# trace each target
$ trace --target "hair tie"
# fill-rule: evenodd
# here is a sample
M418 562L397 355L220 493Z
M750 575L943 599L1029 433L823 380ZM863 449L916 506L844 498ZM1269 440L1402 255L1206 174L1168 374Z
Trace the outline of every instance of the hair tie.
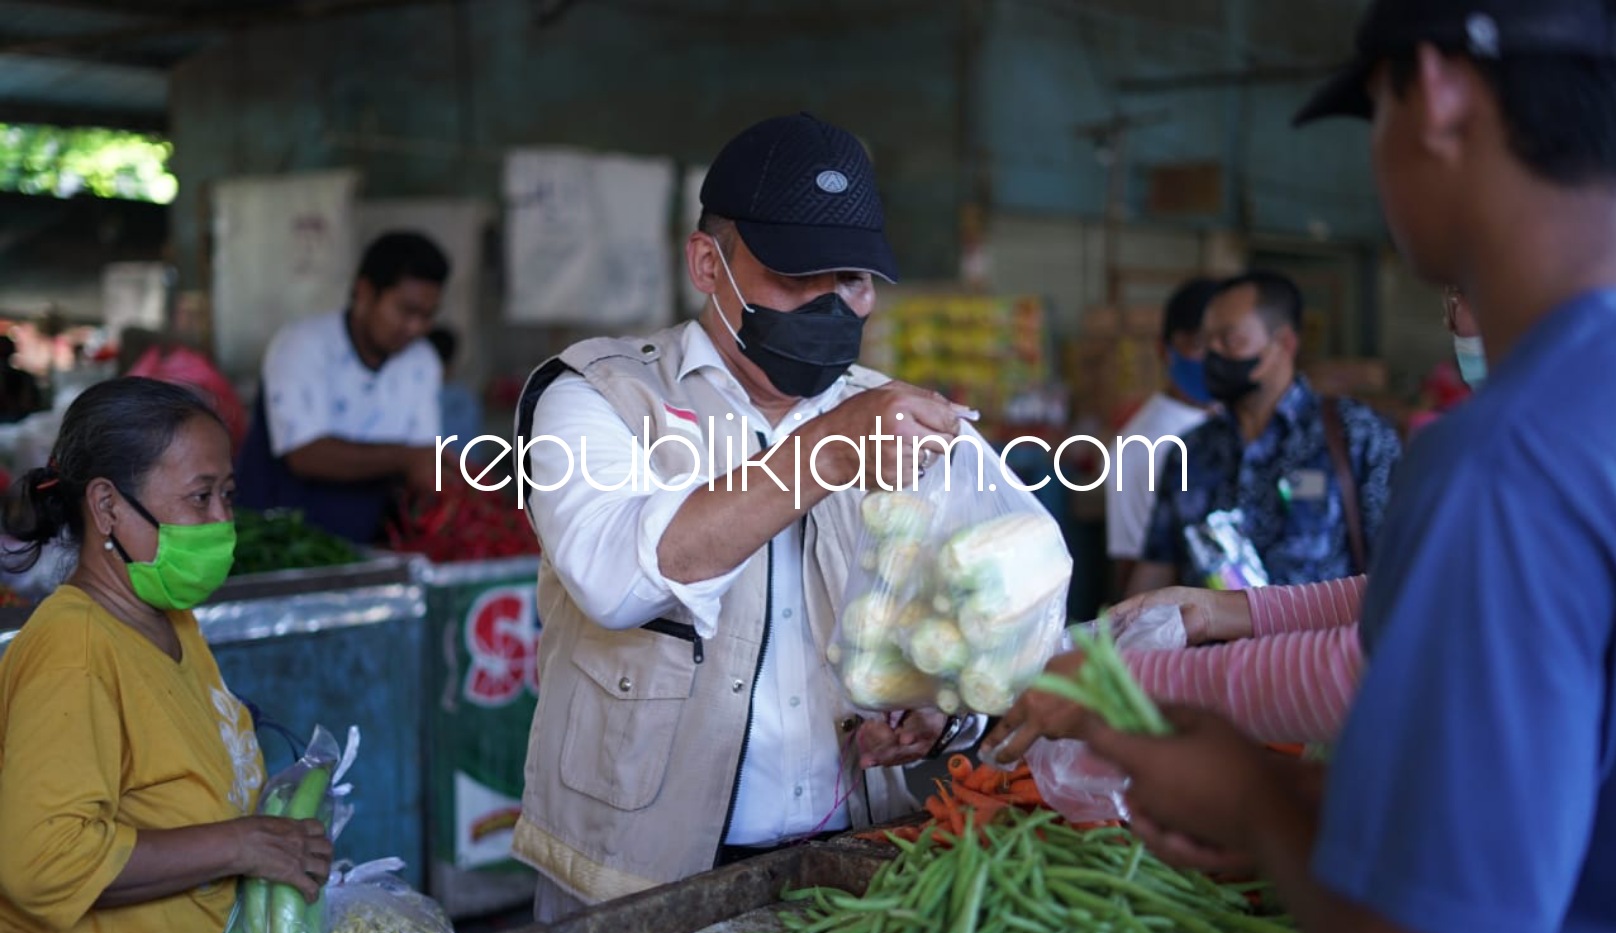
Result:
M35 491L43 491L51 488L59 484L60 480L58 473L58 466L55 459L51 458L47 463L45 469L47 476L36 484Z

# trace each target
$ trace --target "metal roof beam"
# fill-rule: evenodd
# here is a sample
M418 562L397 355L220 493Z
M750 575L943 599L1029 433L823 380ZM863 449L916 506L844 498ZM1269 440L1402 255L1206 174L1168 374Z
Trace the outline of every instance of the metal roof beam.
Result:
M123 48L88 48L79 50L68 49L57 51L33 52L11 51L10 54L21 55L37 58L110 65L165 73L170 70L182 59L182 55ZM23 36L7 32L0 32L0 49L22 48L39 41L40 37Z
M186 13L191 7L180 3L154 3L143 0L4 0L7 6L32 6L50 9L123 16L150 19L154 17L170 17Z
M1135 94L1170 93L1233 86L1294 83L1311 81L1330 74L1339 68L1338 63L1288 66L1262 67L1239 71L1225 71L1172 75L1163 77L1129 78L1118 81L1115 86L1119 92Z
M0 123L35 124L96 127L164 134L167 129L167 118L165 113L158 112L121 110L58 104L31 100L0 99Z
M292 0L281 3L257 3L246 6L234 5L197 9L183 17L167 18L111 29L66 36L23 40L13 43L0 44L0 54L58 55L97 49L148 39L241 29L286 22L315 20L407 6L445 5L459 0Z

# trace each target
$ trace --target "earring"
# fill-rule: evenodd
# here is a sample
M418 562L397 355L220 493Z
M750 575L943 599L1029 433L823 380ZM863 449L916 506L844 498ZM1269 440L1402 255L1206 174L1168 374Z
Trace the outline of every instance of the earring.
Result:
M114 547L113 542L109 539L103 542L103 549L106 551L112 551Z

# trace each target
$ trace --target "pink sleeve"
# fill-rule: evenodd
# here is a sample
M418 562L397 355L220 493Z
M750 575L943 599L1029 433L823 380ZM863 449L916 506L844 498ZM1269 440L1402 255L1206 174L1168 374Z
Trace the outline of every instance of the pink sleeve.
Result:
M1245 590L1250 608L1254 638L1276 634L1330 628L1358 623L1367 575L1300 585L1261 587Z
M1362 663L1356 624L1323 630L1286 633L1212 646L1169 651L1123 652L1127 665L1148 695L1158 700L1210 709L1227 717L1255 740L1270 743L1333 742L1339 733L1356 690Z

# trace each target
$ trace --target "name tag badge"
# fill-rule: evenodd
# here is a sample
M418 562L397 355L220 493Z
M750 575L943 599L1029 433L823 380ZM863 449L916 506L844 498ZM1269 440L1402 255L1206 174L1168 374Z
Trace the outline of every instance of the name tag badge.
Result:
M1323 470L1305 469L1295 471L1287 477L1285 482L1289 486L1292 499L1296 501L1320 501L1326 498L1328 486L1326 474Z

